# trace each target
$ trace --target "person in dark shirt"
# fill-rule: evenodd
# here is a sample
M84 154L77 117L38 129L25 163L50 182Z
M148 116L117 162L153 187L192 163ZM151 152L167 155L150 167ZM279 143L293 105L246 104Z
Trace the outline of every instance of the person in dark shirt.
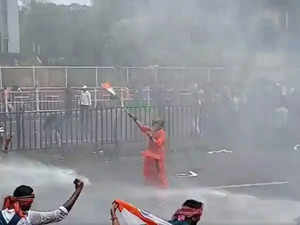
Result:
M67 119L68 118L72 115L72 105L73 97L72 88L71 90L70 86L67 86L64 91L64 107Z

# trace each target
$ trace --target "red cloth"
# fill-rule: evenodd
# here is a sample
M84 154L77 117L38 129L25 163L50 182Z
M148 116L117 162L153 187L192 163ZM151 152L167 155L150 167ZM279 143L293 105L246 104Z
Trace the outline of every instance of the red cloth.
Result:
M16 214L22 218L26 217L25 216L25 214L21 208L21 205L31 205L33 201L34 198L19 198L11 196L6 196L8 197L5 197L2 209L14 209Z
M165 149L166 134L164 130L162 129L159 130L154 132L148 127L144 126L140 128L144 133L151 132L153 139L154 140L149 140L148 148L142 153L144 160L144 171L143 171L145 182L149 184L158 185L159 187L166 188L168 187L168 182L166 172L165 161L166 147Z
M183 206L182 208L177 210L174 215L173 214L172 220L184 221L187 218L191 218L195 221L199 221L201 217L203 212L203 208L196 209L188 207Z

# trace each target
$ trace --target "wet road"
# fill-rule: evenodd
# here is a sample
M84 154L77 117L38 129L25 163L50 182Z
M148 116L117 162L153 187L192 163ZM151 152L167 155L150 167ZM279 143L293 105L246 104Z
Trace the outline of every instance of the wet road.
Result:
M158 190L154 188L144 186L141 174L141 160L139 156L123 157L113 161L107 161L100 155L87 152L75 152L67 154L62 157L58 155L39 153L26 153L23 166L27 168L26 159L30 158L52 168L44 179L49 181L53 185L40 184L40 179L28 179L34 186L38 194L35 208L43 210L53 208L62 203L72 191L73 186L63 181L55 183L56 173L54 168L71 168L80 174L88 177L92 184L86 187L82 196L69 217L61 224L109 224L109 208L112 201L117 198L131 202L142 208L146 209L163 218L169 218L182 202L188 198L194 198L205 202L205 212L201 224L252 224L256 225L265 224L294 224L293 219L300 215L300 197L298 172L300 168L299 160L300 154L288 148L284 149L257 151L232 149L232 153L207 154L207 150L170 153L168 159L168 171L170 186L170 190ZM198 177L176 177L177 173L186 172L190 170L198 173ZM9 156L12 162L17 153L13 153ZM33 163L37 170L40 165Z

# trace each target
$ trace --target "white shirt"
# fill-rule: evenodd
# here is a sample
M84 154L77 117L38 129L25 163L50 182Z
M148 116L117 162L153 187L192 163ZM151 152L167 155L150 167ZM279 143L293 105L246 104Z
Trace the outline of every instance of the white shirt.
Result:
M17 225L42 225L52 223L56 223L61 221L67 217L68 213L68 212L66 208L62 206L56 210L47 212L29 211L26 217L27 218L21 218ZM12 219L15 214L15 210L14 209L8 210L10 209L4 209L6 210L2 210L2 214L7 223Z
M80 97L80 105L90 106L91 104L91 95L89 91L82 91Z

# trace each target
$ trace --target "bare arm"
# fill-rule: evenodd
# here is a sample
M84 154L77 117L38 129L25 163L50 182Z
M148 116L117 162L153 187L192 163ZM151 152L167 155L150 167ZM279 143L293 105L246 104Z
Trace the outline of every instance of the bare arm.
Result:
M154 142L157 146L162 147L164 145L166 137L165 138L165 133L161 133L158 137L155 138L155 136L154 138L152 132L148 132L147 134L150 140Z
M133 119L136 124L141 131L147 135L150 140L156 143L156 141L153 137L151 128L148 127L143 125L138 119L137 121L137 117L132 114L128 112L128 116Z
M67 202L61 207L53 211L44 212L36 211L29 211L28 213L28 217L26 218L29 222L30 224L35 225L44 225L46 224L59 222L66 218L68 214L72 208L78 197L79 196L84 185L82 181L75 179L74 181L75 187L75 191Z
M147 136L151 141L155 142L155 138L154 140L151 128L148 127L144 125L139 121L137 120L135 120L135 122L139 128L143 133L147 135Z
M140 121L136 120L134 120L136 124L141 131L143 131L143 125Z
M70 211L77 200L83 188L84 184L83 182L78 179L75 179L74 182L75 186L75 190L71 197L62 205L68 210L69 213Z
M143 124L139 121L138 121L136 116L128 112L128 116L132 119L133 119L133 120L139 128L140 130L144 132L143 128Z
M110 211L112 223L112 225L120 225L118 218L116 215L116 211L118 207L118 206L115 202L114 204L113 202L112 207Z

